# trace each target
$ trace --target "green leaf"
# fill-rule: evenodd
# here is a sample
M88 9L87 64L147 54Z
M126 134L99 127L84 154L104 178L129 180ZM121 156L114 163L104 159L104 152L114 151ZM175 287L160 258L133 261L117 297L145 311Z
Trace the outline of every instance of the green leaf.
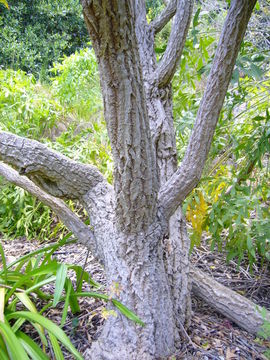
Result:
M71 290L72 284L73 283L69 282L68 283L66 287L66 292L64 308L63 309L61 322L60 326L62 327L64 324L65 323L68 311L69 302Z
M1 360L11 360L7 357L9 356L4 352L5 351L0 348L0 356Z
M115 299L112 299L112 301L113 305L117 307L121 313L131 320L135 322L136 323L140 324L141 326L145 326L144 322L134 313L121 303Z
M6 285L7 283L7 267L6 260L3 248L1 242L0 244L0 253L2 260L3 266L3 270L5 282Z
M77 299L75 291L72 284L71 280L67 278L65 284L65 288L67 292L67 285L68 287L70 282L70 288L71 286L70 293L69 302L70 308L73 314L75 314L79 312L80 311L80 307Z
M28 284L29 286L29 280L33 277L41 275L47 275L52 273L56 273L58 264L55 260L48 265L44 265L37 269L35 269L24 275L21 274L21 278L15 283L9 292L8 291L6 302L10 297L16 290L18 288L24 284Z
M49 332L55 336L68 350L71 354L73 354L76 359L83 360L82 356L79 353L72 344L67 336L60 327L56 325L51 321L42 316L42 315L24 311L18 311L20 312L15 312L8 315L6 319L20 318L24 318L32 322L36 322L37 323L41 326L45 328Z
M6 289L4 288L0 288L0 321L3 322L4 322L4 318L5 304L5 295Z
M59 301L61 297L64 287L67 276L67 267L65 264L61 264L58 268L57 270L56 277L55 289L53 303L53 307L55 307Z
M43 286L56 280L56 276L51 276L51 277L37 283L31 287L27 288L25 291L26 294L28 294L32 292L37 289L38 289Z
M30 337L23 333L24 332L19 331L17 334L17 337L20 341L25 350L30 357L35 360L49 360L49 359L40 348Z
M0 4L3 4L8 10L9 8L9 6L7 1L5 0L0 0Z
M15 334L17 332L22 325L26 320L24 319L17 319L13 326L12 325L12 330Z
M64 360L64 356L62 352L58 342L55 336L50 333L49 334L49 335L54 352L55 358L57 360Z
M38 312L34 304L25 292L17 292L19 293L15 293L15 294L19 300L23 303L28 310L34 313L38 313Z
M2 335L4 339L10 355L12 360L29 360L29 358L23 347L20 342L15 335L9 325L5 324L7 323L0 322L0 332Z

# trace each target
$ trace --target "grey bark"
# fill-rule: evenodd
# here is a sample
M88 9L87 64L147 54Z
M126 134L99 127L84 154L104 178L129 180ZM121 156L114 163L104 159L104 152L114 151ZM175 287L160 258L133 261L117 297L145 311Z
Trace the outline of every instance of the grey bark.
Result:
M184 159L177 171L162 188L159 195L160 200L169 217L197 184L200 179L213 137L214 132L229 84L241 42L245 33L248 22L256 2L256 0L242 0L240 1L232 1L224 25L206 87L199 109Z
M165 52L162 58L154 75L154 81L157 82L159 87L163 87L169 84L171 81L182 53L191 18L193 6L193 0L178 0L176 3L176 11L173 23L171 32Z
M20 175L17 171L6 165L0 162L0 175L2 176L11 183L22 188L28 192L53 210L58 217L75 236L78 240L78 242L90 248L93 253L98 259L99 257L98 253L95 250L97 245L96 244L96 240L94 234L91 230L63 201L50 195L39 187L35 185L32 181L25 176Z
M266 318L263 317L263 309L246 298L224 286L216 281L211 277L203 273L199 269L192 268L191 272L193 284L192 288L194 293L203 300L207 299L207 303L214 309L229 319L248 332L256 335L266 320L270 322L270 312L266 311Z
M44 145L36 141L17 136L13 134L1 131L0 134L0 160L15 167L21 175L25 175L32 179L40 187L53 196L61 198L76 199L80 199L90 188L94 187L99 183L105 181L103 175L99 172L97 168L91 165L85 165L74 161L54 151L49 149Z
M108 132L111 142L114 161L114 186L116 201L117 222L121 231L130 232L138 232L147 228L151 223L156 213L156 202L158 186L155 153L152 145L149 124L148 115L142 78L142 73L135 29L135 2L122 0L114 1L94 1L82 1L85 19L92 40L99 66L101 84L104 103L104 111Z
M147 325L143 328L135 325L120 314L108 320L99 339L85 355L86 359L154 359L171 355L181 344L181 330L184 324L188 325L190 318L190 290L191 286L188 254L189 242L180 206L182 201L198 182L208 153L214 130L229 82L238 50L256 0L233 0L224 27L206 89L183 163L177 171L175 136L172 113L172 94L170 82L180 58L191 16L192 1L172 1L156 21L147 25L143 0L82 0L84 16L98 60L104 103L104 111L114 159L114 188L110 187L96 168L76 163L36 142L0 132L0 160L13 166L54 197L78 199L85 207L89 215L97 252L104 265L110 292L117 282L120 288L119 298L127 306L138 314ZM167 49L161 63L157 63L154 52L154 36L174 14L176 13ZM201 279L196 271L192 271L194 279L193 285L196 290ZM228 299L225 294L218 309L224 312ZM206 292L201 291L200 296L207 298ZM238 321L234 311L232 317ZM216 295L216 303L221 302Z
M170 1L169 1L166 7L161 13L158 17L153 20L150 25L153 30L153 31L155 34L161 31L164 27L171 19L175 14L176 10L177 2L177 0L172 0Z

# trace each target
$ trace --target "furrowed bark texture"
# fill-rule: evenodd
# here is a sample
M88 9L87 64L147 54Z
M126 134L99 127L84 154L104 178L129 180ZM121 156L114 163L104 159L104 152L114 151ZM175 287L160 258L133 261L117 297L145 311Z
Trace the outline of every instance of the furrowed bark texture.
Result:
M164 54L156 71L154 75L154 81L157 81L159 87L164 87L170 83L174 74L178 63L181 56L187 34L192 13L193 4L193 0L177 0L176 11L169 40Z
M241 42L245 33L248 22L256 2L256 0L234 0L231 4L218 45L213 63L207 83L203 98L201 102L185 156L178 170L161 189L160 196L161 203L168 215L174 212L179 205L199 182L202 172L210 147L213 137L214 132L229 84Z
M137 233L147 228L153 220L156 213L156 203L158 186L157 177L155 153L152 145L142 77L138 47L135 31L135 25L134 2L121 0L115 1L104 0L100 1L95 0L90 2L82 1L86 23L90 34L98 61L101 79L101 84L104 102L104 111L109 135L111 142L114 161L114 184L116 203L117 222L121 231Z
M170 0L166 7L160 15L152 21L150 25L152 29L155 34L161 31L163 28L170 20L175 14L177 5L177 0Z
M270 321L270 312L266 311L266 316L264 319L262 308L246 298L224 286L216 281L211 277L192 267L191 272L193 284L192 289L196 295L204 300L207 299L207 303L214 309L229 319L248 332L256 335L261 328L265 320Z
M170 83L181 55L190 22L193 0L172 0L161 15L149 25L146 20L145 0L82 0L84 16L98 61L101 79L105 116L114 159L114 189L109 185L95 167L79 164L49 149L37 142L0 131L0 159L16 168L20 175L15 170L0 168L5 177L28 190L68 219L67 224L83 240L87 229L68 213L62 202L58 203L54 197L78 199L88 211L93 232L89 232L89 238L105 268L109 292L137 314L146 323L143 328L121 315L109 318L99 339L85 354L85 359L142 360L165 358L173 354L181 345L181 329L190 322L190 296L189 241L180 206L182 201L198 182L209 150L215 128L228 86L235 61L255 0L232 0L205 91L184 160L177 172L176 143L172 112L172 92ZM244 303L243 299L229 292L220 296L225 289L195 270L192 270L194 291L221 312L244 328L245 324L237 314L236 302ZM175 15L167 48L161 62L157 63L154 50L154 36ZM247 302L249 311L245 313L244 319L254 316L251 329L258 328L261 320L251 312L253 304ZM32 181L52 196L48 197L37 189ZM233 308L231 313L228 304Z
M31 178L34 182L47 192L53 196L61 198L76 199L80 199L88 190L105 181L103 175L94 166L81 164L74 161L54 151L49 149L44 145L36 141L24 138L5 132L0 132L0 160L15 167L19 172L20 175L26 175Z

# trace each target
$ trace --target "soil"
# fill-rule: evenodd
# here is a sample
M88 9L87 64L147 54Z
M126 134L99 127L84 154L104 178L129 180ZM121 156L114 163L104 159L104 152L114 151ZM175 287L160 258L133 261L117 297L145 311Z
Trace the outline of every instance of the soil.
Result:
M270 341L261 339L246 332L235 325L225 318L209 308L209 306L193 296L193 315L191 325L186 333L182 348L172 359L178 360L183 359L188 360L193 359L238 360L264 360L270 358L267 354L270 350ZM233 261L226 262L224 255L217 252L210 252L206 243L199 248L194 250L191 259L192 263L204 271L212 275L215 279L234 290L251 299L256 303L270 310L270 274L269 263L254 265L251 273L248 263L244 261L239 265ZM98 338L104 322L106 304L99 300L91 298L83 298L79 300L81 309L80 313L74 316L70 311L63 329L70 338L77 350L83 354L89 344ZM85 266L86 270L90 273L93 279L104 287L105 279L103 269L95 260L91 254L87 254L87 250L83 247L76 244L71 244L60 249L55 255L59 261L67 263ZM24 239L2 241L8 263L42 246L38 241L28 241ZM48 318L56 323L60 324L63 307L63 303L59 303L56 308L52 308L45 314ZM38 339L30 325L24 330L31 332L33 338ZM63 349L65 360L74 359L71 355ZM88 285L84 285L83 291L93 291Z

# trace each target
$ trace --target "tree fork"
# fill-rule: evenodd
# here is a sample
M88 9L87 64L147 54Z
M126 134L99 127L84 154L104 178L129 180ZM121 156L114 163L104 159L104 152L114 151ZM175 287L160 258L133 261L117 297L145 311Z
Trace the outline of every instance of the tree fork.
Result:
M86 353L86 359L152 359L172 355L181 344L180 329L190 319L190 284L188 250L189 242L180 208L181 203L197 184L207 157L215 128L228 86L235 61L250 15L257 0L232 0L224 26L206 88L183 162L176 172L176 152L172 113L172 97L170 81L176 69L176 64L181 55L191 14L192 0L172 0L156 22L148 25L145 17L144 0L82 0L84 16L98 60L104 104L104 111L114 159L114 190L105 180L96 168L76 163L52 151L35 141L20 138L11 134L0 132L0 160L13 166L54 197L78 199L85 207L89 215L98 252L103 260L109 288L116 283L123 287L119 294L121 301L140 316L146 325L143 329L137 326L121 315L109 319L98 342ZM196 293L207 301L209 292L216 301L211 304L241 326L246 326L237 315L237 301L241 302L241 312L245 306L250 310L243 318L253 317L251 331L256 331L262 322L259 314L254 315L255 306L234 294L196 270L192 269L193 286ZM165 56L158 65L154 53L154 36L175 13L176 16L165 55L174 54L173 58Z

